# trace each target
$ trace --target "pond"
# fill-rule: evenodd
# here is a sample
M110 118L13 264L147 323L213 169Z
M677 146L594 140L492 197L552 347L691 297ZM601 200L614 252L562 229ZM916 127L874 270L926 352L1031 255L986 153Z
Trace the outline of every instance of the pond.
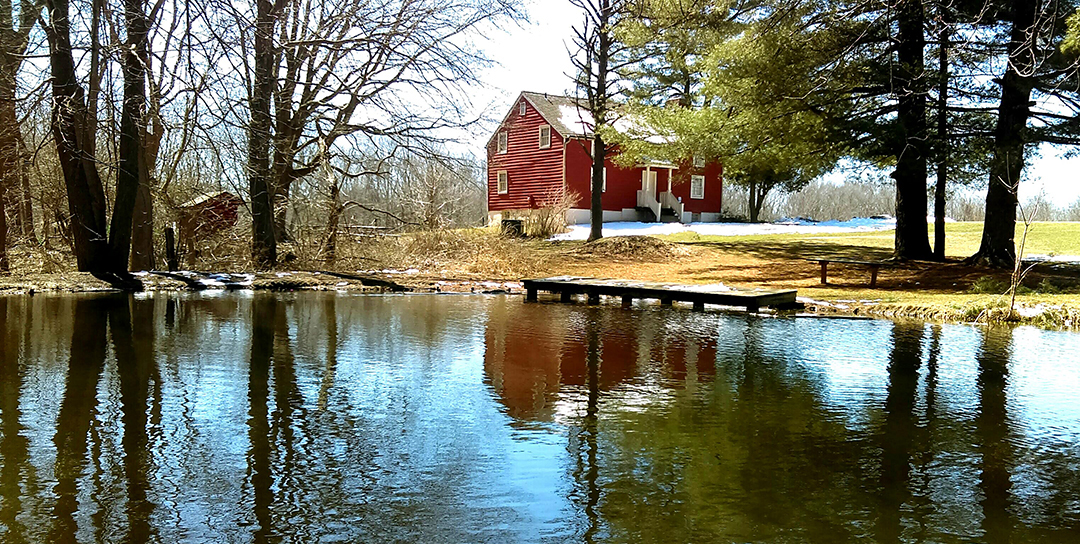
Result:
M1080 542L1080 335L1028 328L987 329L906 322L776 318L672 308L526 304L518 297L487 296L213 293L207 294L0 297L0 542L878 542Z

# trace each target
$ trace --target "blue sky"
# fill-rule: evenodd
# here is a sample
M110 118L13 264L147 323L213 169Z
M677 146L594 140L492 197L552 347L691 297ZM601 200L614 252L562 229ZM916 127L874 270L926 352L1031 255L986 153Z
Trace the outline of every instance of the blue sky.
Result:
M488 43L489 55L499 63L485 73L484 80L492 87L478 99L478 104L490 103L493 110L491 116L499 119L509 108L512 100L523 90L561 94L573 90L570 75L573 71L567 50L572 47L572 27L581 21L580 13L566 0L533 0L529 6L530 24L493 32ZM1080 199L1080 158L1066 159L1061 156L1064 149L1044 146L1040 154L1027 168L1028 181L1021 185L1021 199L1026 199L1044 191L1056 206L1066 206Z

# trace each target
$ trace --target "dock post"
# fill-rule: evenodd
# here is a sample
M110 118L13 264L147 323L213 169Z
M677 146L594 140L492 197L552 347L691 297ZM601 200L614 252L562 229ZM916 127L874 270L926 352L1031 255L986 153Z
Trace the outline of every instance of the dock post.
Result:
M696 311L704 311L704 302L696 301L693 304L693 310Z
M592 291L588 291L588 305L598 305L600 302L600 296L598 292Z
M828 261L826 260L819 261L820 265L820 284L827 284L827 271Z
M562 291L561 293L560 300L561 302L566 303L572 302L572 293L569 291Z
M535 302L538 300L537 293L537 289L528 289L526 292L526 302Z
M626 309L631 307L633 302L633 297L629 295L623 295L622 298L622 306L625 310Z
M673 300L669 297L665 297L660 299L660 305L663 307L671 307L673 303Z
M879 269L880 265L874 264L870 266L871 272L871 278L869 288L875 288Z
M747 308L747 312L750 313L758 313L759 309L760 308L756 305L748 305Z

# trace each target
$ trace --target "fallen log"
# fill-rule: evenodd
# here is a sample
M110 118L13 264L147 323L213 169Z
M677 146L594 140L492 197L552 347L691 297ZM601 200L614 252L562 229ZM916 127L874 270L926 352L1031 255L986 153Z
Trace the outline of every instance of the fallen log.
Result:
M322 271L318 273L348 280L356 281L366 286L379 287L387 289L394 292L403 292L412 291L412 289L388 280L385 280L371 276L351 274L338 272Z

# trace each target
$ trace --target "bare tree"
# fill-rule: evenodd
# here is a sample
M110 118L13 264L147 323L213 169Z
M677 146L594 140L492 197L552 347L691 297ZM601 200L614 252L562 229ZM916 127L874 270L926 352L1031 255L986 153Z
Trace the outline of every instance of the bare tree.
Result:
M33 236L33 221L26 188L27 173L22 151L24 146L16 111L17 76L28 46L30 32L41 12L45 0L33 0L21 3L17 21L14 15L12 1L0 2L0 271L9 270L9 261L7 253L8 228L6 216L5 193L13 188L21 189L16 211L23 235Z
M585 16L582 25L574 28L574 44L578 51L571 52L571 60L577 72L576 86L579 96L584 95L584 107L592 117L593 125L590 213L590 241L602 238L602 194L604 165L608 150L601 132L609 124L614 97L617 91L614 81L619 66L613 60L621 49L614 37L614 27L625 3L621 0L570 0L571 4L583 11Z
M132 218L141 171L145 171L142 141L143 106L145 101L144 72L149 22L143 10L143 0L125 0L124 13L127 29L124 65L124 102L121 115L120 158L111 224L106 231L107 216L106 195L97 164L92 111L88 106L85 92L78 80L73 54L68 0L45 0L50 20L44 25L49 44L53 99L53 135L64 176L71 218L75 252L79 270L97 272L122 272L127 270L131 236ZM92 72L91 83L97 75Z
M521 15L518 0L375 0L371 1L255 0L253 14L236 8L233 3L215 2L214 13L225 13L244 31L237 41L221 23L208 24L220 44L234 50L231 60L243 77L248 94L247 115L249 198L254 224L253 256L260 267L273 266L277 242L288 239L286 215L294 182L317 172L322 162L320 148L331 152L340 138L354 133L393 140L402 145L434 144L449 137L450 132L473 122L467 87L478 82L476 67L488 62L472 44L483 28ZM243 23L254 19L254 27Z

